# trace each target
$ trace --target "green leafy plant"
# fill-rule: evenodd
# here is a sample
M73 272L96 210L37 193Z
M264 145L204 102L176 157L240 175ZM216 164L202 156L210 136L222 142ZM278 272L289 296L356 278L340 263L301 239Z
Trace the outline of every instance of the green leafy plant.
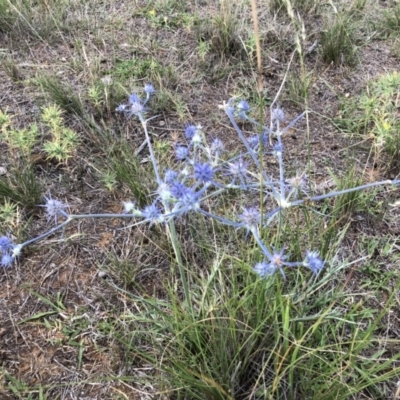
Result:
M388 156L388 167L391 168L399 165L398 159L400 154L400 123L397 116L398 102L398 97L400 93L400 75L396 70L395 72L383 74L377 79L369 83L369 88L354 99L347 99L342 102L342 112L341 119L337 122L351 132L361 134L364 140L369 140L373 145L372 149L377 160L381 160Z
M400 30L400 3L396 2L392 7L384 12L383 30L388 31L390 35L391 34L392 34L396 35Z
M12 11L12 9L8 0L0 0L0 32L6 32L12 30L15 20L16 17Z
M50 105L45 107L42 111L42 119L51 136L51 140L47 141L43 144L43 149L48 155L48 159L55 159L59 162L65 162L73 155L79 143L79 138L77 133L71 129L64 126L64 122L62 116L62 112L60 108L54 105Z
M34 148L38 142L39 132L37 125L33 124L28 128L17 129L13 129L11 117L7 113L0 110L0 137L7 146L9 156L13 161L10 166L10 168L4 176L0 176L0 198L3 198L5 202L11 201L29 207L33 207L37 205L40 198L41 186L38 180L35 176L34 169L31 159L31 155Z

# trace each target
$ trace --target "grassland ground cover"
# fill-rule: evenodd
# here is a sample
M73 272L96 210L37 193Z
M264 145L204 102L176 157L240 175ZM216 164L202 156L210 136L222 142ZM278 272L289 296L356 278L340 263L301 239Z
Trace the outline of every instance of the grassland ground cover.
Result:
M158 224L132 226L132 218L82 218L72 222L63 229L25 247L15 263L0 267L0 399L383 399L400 399L400 279L400 203L398 186L383 185L314 202L306 198L380 181L397 180L400 175L400 72L400 3L396 1L352 0L260 0L256 1L84 0L0 0L0 236L19 244L40 235L66 219L59 213L47 219L45 203L53 199L69 205L64 211L73 214L123 213L128 200L142 210L154 201L157 185L143 127L139 119L116 111L134 91L142 96L144 84L152 83L156 91L146 105L147 127L161 174L168 169L184 169L176 159L176 148L188 145L187 125L196 126L210 143L217 137L225 144L221 159L227 162L245 149L222 106L230 99L246 100L250 106L249 116L269 127L271 120L270 106L284 112L283 128L304 111L304 116L281 137L269 137L265 144L274 150L260 155L262 170L273 180L279 181L280 165L275 145L282 139L287 187L307 176L309 185L299 206L281 210L278 221L260 229L260 236L271 252L284 251L287 264L302 261L307 251L317 251L325 265L317 275L307 268L284 268L286 279L279 273L261 278L253 267L264 258L254 238L244 231L192 212L176 220L173 228ZM269 198L230 189L203 202L202 210L235 220L250 206L270 211ZM236 119L246 137L259 132L258 124Z

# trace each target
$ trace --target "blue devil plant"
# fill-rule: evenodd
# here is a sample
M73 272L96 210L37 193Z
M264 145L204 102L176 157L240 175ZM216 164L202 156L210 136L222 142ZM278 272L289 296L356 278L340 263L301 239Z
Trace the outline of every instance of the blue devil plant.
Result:
M254 270L260 277L267 277L279 271L285 279L284 267L295 267L302 266L310 269L314 274L318 274L325 264L316 250L306 249L303 261L289 261L284 247L276 250L262 240L261 230L272 224L286 209L309 202L313 202L380 185L397 185L400 181L382 181L317 196L310 196L308 177L304 174L286 178L283 157L284 147L281 136L292 127L305 113L298 116L284 128L280 125L285 119L284 111L273 104L271 108L270 127L263 126L249 116L250 107L246 101L233 99L219 107L224 110L244 147L245 151L228 160L223 159L224 146L220 139L207 140L200 125L186 125L184 132L187 145L175 145L175 155L180 168L160 171L152 146L147 127L148 123L152 118L145 119L147 104L155 90L151 84L146 84L144 88L145 97L143 100L137 93L130 94L128 103L119 105L116 111L128 117L137 117L142 125L154 171L156 186L154 200L142 209L138 208L134 201L124 201L122 214L72 214L68 212L68 205L49 196L45 198L44 208L48 219L54 219L55 226L41 235L20 244L14 244L9 233L0 238L1 266L8 267L17 259L25 246L38 241L62 229L73 220L85 218L131 218L135 221L131 226L142 224L163 224L170 236L182 278L187 299L189 295L175 230L174 220L183 217L189 213L196 213L237 229L244 228L254 239L262 252L262 259L254 266ZM261 199L270 200L270 208L265 210L252 206L243 207L241 212L234 220L207 210L202 206L206 200L222 195L229 190L246 191L248 198L262 195ZM261 160L265 153L275 158L279 166L279 177L273 178L264 171ZM255 125L259 134L246 137L237 123L241 119ZM58 218L64 219L60 224Z

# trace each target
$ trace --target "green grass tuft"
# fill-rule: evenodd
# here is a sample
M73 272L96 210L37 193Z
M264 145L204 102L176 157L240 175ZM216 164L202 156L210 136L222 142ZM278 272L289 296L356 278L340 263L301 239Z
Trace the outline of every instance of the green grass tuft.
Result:
M321 55L324 62L328 63L348 65L353 66L357 61L357 51L355 33L355 27L351 17L344 15L337 15L325 21L320 42L321 50Z
M276 279L262 280L249 273L247 267L224 257L214 260L210 270L194 280L191 290L194 306L193 311L188 310L172 286L167 289L167 297L163 299L141 297L124 292L135 307L135 312L126 312L115 336L127 353L133 353L146 365L151 364L157 372L155 379L159 390L176 399L247 399L253 397L263 399L335 398L344 400L362 392L377 396L381 390L387 390L386 383L397 376L400 370L392 365L400 354L385 357L381 356L390 350L392 343L378 333L384 326L384 314L395 305L394 291L380 312L371 308L362 300L352 304L350 297L344 293L343 286L334 283L345 265L339 265L329 270L322 280L306 280L300 277L294 285L280 285ZM382 351L370 352L378 343Z
M43 91L50 99L53 102L66 112L78 116L85 116L87 112L86 113L85 107L81 98L75 94L72 88L66 84L63 83L57 78L49 76L41 76L36 79L37 84L41 87Z
M400 126L397 115L397 100L399 95L400 79L400 75L396 72L383 74L377 79L370 82L368 89L355 98L344 100L342 104L342 112L341 119L338 121L341 126L352 133L361 134L365 141L372 142L373 146L372 149L377 162L384 164L389 168L395 168L399 166L400 145Z

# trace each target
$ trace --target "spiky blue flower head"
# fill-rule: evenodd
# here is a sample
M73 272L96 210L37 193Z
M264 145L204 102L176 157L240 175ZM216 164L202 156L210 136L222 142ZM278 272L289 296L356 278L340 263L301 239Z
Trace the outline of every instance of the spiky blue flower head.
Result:
M285 115L283 110L282 110L279 106L274 109L271 110L271 113L272 121L276 121L283 122L285 121Z
M284 253L285 247L283 247L280 252L274 251L272 254L268 252L264 252L267 259L262 262L257 264L254 268L255 272L257 272L262 278L269 275L273 275L278 269L282 275L285 280L286 276L283 270L283 266L297 266L302 263L295 263L286 261L287 257Z
M285 248L283 247L280 252L275 251L271 254L270 261L271 264L275 266L276 269L282 269L283 265L286 265L286 261L287 257L288 256L284 255Z
M187 146L184 146L180 145L176 147L175 152L175 153L177 160L182 161L189 157L189 151Z
M264 149L265 147L266 149L268 142L268 136L267 132L263 132L260 136L260 134L253 135L248 138L247 139L249 145L253 150L257 149L261 142L262 141Z
M137 94L137 92L136 94L135 92L131 94L128 99L130 104L139 103L141 103L141 99L140 98Z
M305 259L303 262L304 266L310 268L313 273L317 275L321 270L324 266L325 262L319 257L319 253L314 251L315 252L309 251L307 249Z
M194 177L198 182L203 183L208 183L212 181L214 173L212 166L208 163L195 163L194 166Z
M185 213L191 210L195 211L200 209L200 203L198 194L191 188L186 188L186 190L179 199L178 203L177 201L177 206Z
M193 125L187 124L185 130L185 136L187 139L187 140L191 141L193 137L194 137L197 132L197 127Z
M256 232L257 231L261 221L261 215L258 209L254 207L244 207L243 209L243 213L239 215L238 216L241 221L246 229L250 231Z
M146 94L150 96L151 95L155 93L155 91L154 86L150 83L146 83L144 87L144 91Z
M285 184L285 188L290 191L290 196L293 196L298 197L301 193L304 195L308 196L310 188L309 187L308 178L307 174L303 173L292 178L286 179Z
M56 225L57 223L57 218L59 215L63 215L64 217L68 217L68 214L63 210L68 207L70 207L66 204L58 200L54 199L49 195L49 197L44 196L45 201L46 200L45 204L40 206L45 208L47 220L54 218Z
M218 156L224 149L224 146L222 141L218 138L214 138L211 144L210 149L211 154L214 154Z
M263 261L256 264L253 269L261 278L264 278L268 276L272 276L275 272L277 268L276 267L274 264L266 262L267 261Z
M119 104L115 111L121 113L125 112L127 107L128 106L124 104L120 104L120 106Z
M11 251L13 247L12 241L8 233L7 235L3 236L0 237L0 252L7 253Z
M157 189L156 193L158 194L157 200L158 199L159 199L163 202L164 206L165 204L169 204L173 201L173 197L175 196L172 195L170 185L164 182L161 182Z
M250 111L250 107L247 101L243 100L240 100L236 106L238 118L245 119L246 117L246 113Z
M129 110L130 115L138 115L144 113L146 110L141 100L137 94L136 93L132 93L129 97L129 101L130 105Z
M178 177L178 173L175 171L171 169L166 169L164 175L164 182L170 184L176 181Z
M248 162L244 161L241 157L233 162L228 164L226 175L231 176L232 176L234 183L238 178L243 184L245 179L248 172Z
M191 139L190 143L196 147L202 143L204 135L202 131L202 127L201 125L197 125L196 127L196 131L192 138Z
M281 143L276 143L273 147L273 153L278 156L282 155L283 151L283 144Z
M14 257L10 254L8 253L6 253L2 255L1 259L0 264L3 268L7 268L11 266L12 265L14 261Z
M182 183L178 181L175 181L171 183L171 186L170 190L172 195L178 200L182 198L188 190L189 188L187 187Z
M238 104L237 105L238 110L245 112L249 112L250 108L250 107L247 101L243 100L240 100Z
M160 210L155 204L151 204L151 205L145 207L142 212L142 216L145 220L149 221L151 225L155 223L163 222L164 218Z

